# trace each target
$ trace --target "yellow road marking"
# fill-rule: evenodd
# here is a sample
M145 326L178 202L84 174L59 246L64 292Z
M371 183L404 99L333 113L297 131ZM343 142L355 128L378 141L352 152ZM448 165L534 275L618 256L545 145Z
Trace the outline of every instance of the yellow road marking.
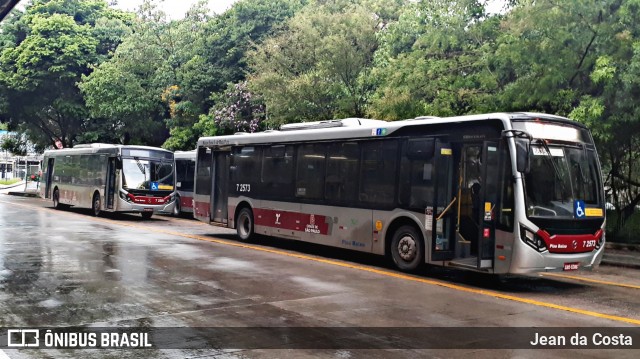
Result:
M554 277L571 279L575 280L595 283L600 284L630 288L635 289L640 289L640 286L628 284L605 281L593 279L577 276L568 275L556 273L552 273L542 273L543 276L550 276Z
M210 238L204 236L181 233L162 229L157 229L129 223L124 223L106 219L86 216L70 212L60 212L58 213L80 216L93 220L106 223L130 227L159 233L205 241L219 244L249 249L280 255L343 267L411 281L423 283L476 294L523 303L530 304L535 306L555 309L583 315L638 325L640 325L640 320L586 310L519 297L488 290L476 289L439 281L412 276L407 274L399 273L333 260L315 257L309 255L294 253L247 244L218 239ZM32 205L11 202L0 201L9 204L32 208L35 206ZM35 207L40 210L49 211L54 211L51 208Z

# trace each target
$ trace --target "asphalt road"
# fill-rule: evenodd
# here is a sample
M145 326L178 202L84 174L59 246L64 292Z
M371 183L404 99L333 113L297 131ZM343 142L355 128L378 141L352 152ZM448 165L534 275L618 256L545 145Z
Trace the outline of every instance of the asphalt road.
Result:
M391 269L385 258L290 241L267 239L248 244L237 242L233 231L182 218L155 216L149 222L136 215L106 215L95 219L88 210L72 209L60 211L51 208L51 204L40 199L0 195L0 327L109 327L234 328L233 348L218 343L211 349L186 349L181 329L175 329L174 347L183 349L90 350L0 350L0 358L45 357L178 357L289 358L312 357L360 358L413 357L565 357L586 356L594 358L638 357L639 349L546 349L542 351L521 346L499 350L511 333L531 335L530 328L566 328L591 335L593 330L613 330L631 334L635 348L640 348L640 270L605 267L593 272L508 278L500 282L489 276L437 267L411 276ZM294 331L269 338L269 328L297 328ZM277 341L285 336L303 343L293 349ZM390 328L383 342L377 328ZM341 340L327 342L330 336Z

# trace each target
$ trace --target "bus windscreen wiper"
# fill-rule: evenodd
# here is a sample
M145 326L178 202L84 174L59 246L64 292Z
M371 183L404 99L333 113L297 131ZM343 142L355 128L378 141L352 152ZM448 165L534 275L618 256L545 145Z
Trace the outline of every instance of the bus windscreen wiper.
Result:
M557 165L553 159L553 156L548 145L545 140L540 139L535 140L540 144L547 153L548 156L545 156L552 166L556 177L559 180L561 187L562 192L564 195L565 191L565 185L561 174L559 169Z
M141 164L141 163L137 157L134 157L134 161L135 160L138 167L141 172L141 173L146 174L145 167L144 169L144 165Z
M143 174L144 178L144 182L148 181L147 180L146 175L146 171L144 165L139 161L138 157L134 157L134 161L135 160L138 167L142 174Z

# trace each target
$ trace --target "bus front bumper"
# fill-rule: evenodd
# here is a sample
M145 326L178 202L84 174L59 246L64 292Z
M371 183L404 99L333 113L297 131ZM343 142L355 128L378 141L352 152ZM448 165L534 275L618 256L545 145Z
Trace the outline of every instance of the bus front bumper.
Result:
M122 212L132 212L136 213L147 212L151 212L161 214L170 214L173 212L175 205L175 198L166 203L162 204L155 205L147 204L140 204L136 203L128 202L119 198L117 211Z
M542 272L556 272L569 271L592 270L597 268L601 262L604 251L604 242L600 248L590 252L582 253L550 253L547 251L540 253L533 249L525 245L519 247L519 253L513 261L509 272L516 274L532 274Z

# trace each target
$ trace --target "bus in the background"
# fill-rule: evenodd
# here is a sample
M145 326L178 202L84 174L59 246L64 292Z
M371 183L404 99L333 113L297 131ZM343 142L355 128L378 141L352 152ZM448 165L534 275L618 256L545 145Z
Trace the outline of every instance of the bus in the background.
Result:
M146 220L156 213L172 213L175 201L175 178L173 153L164 149L152 147L105 144L78 144L74 148L50 150L44 152L42 181L39 191L41 197L52 199L54 207L59 209L66 206L71 206L91 208L95 216L99 215L101 211L114 212L129 212L140 213Z
M179 215L182 213L193 213L193 195L195 172L196 150L190 151L178 151L174 152L176 177L176 200L174 208L174 215Z
M362 119L349 119L284 125L279 130L250 134L200 138L198 142L194 217L205 222L235 228L240 240L250 240L256 233L389 256L400 270L412 271L424 264L451 266L496 274L593 269L601 262L604 246L605 201L599 161L591 134L584 125L559 116L529 113L497 113L446 118L421 118L391 122Z

